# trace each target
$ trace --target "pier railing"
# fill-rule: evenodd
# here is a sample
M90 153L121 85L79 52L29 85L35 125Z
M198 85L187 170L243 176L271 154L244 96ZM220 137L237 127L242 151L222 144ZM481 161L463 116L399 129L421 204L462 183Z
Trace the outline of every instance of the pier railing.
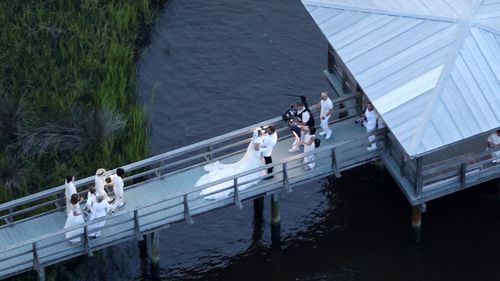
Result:
M245 150L250 140L250 134L256 127L272 125L276 127L280 139L290 137L287 125L279 116L272 119L203 141L123 166L128 175L124 180L128 189L146 180L174 172L178 172L204 164L208 162L240 153ZM21 220L28 219L54 211L63 209L65 203L64 196L64 184L50 189L5 203L0 205L0 227L7 225L12 225ZM342 108L336 111L336 118L331 118L330 123L335 123L353 117L352 112L359 108L360 94L355 94L332 100L335 108ZM94 175L74 182L79 194L87 191L89 186L94 183ZM317 106L311 106L311 110L317 119L319 116ZM107 174L115 173L115 169L111 169Z
M424 164L421 158L412 159L407 157L402 148L390 132L385 139L386 147L385 152L390 155L399 168L399 174L406 179L413 188L413 193L416 201L427 201L451 192L464 189L470 186L489 180L493 179L500 174L500 164L492 161L496 159L492 155L500 149L492 149L476 153L468 153L454 157L431 163Z
M421 175L422 179L423 192L431 193L448 186L451 189L457 189L462 190L468 187L497 177L500 172L500 164L493 161L500 158L492 156L496 153L500 151L500 149L493 149L476 153L470 153L429 164L423 166Z

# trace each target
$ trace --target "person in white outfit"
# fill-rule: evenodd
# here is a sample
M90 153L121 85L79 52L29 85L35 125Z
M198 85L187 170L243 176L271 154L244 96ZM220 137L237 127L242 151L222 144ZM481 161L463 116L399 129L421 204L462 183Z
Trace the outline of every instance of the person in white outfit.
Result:
M372 103L370 102L369 101L366 109L362 117L363 121L363 125L366 129L366 132L369 133L373 131L377 128L377 117L378 115ZM368 140L371 144L367 149L368 151L372 151L377 149L377 145L375 142L375 136L371 134L368 138Z
M64 229L72 227L79 224L83 224L85 222L82 214L80 210L80 206L79 204L81 200L80 196L76 192L71 195L69 211L67 213L67 219L64 226ZM82 228L77 229L65 232L65 238L70 240L70 242L74 243L78 243L80 240L80 236L83 232Z
M106 177L105 172L107 171L103 168L99 168L96 172L95 177L95 186L97 195L102 195L105 201L110 202L111 200L108 196L106 192L105 187L113 185L111 184L107 184L106 181Z
M68 176L65 181L65 189L66 209L66 213L68 213L70 211L71 207L71 196L77 192L76 188L74 184L75 178L74 176Z
M301 142L302 145L304 145L304 153L310 152L314 151L315 147L315 127L306 126L302 128L302 129L304 136L303 140ZM313 154L306 156L304 158L304 163L307 163L305 167L303 168L306 170L310 170L314 168L315 166L315 156L316 155Z
M124 198L124 185L123 176L125 172L123 168L117 168L116 173L113 177L113 181L114 185L113 190L114 190L115 200L112 205L112 209L114 212L117 208L121 208L125 205Z
M333 113L333 104L326 91L321 92L321 99L319 104L320 108L320 126L322 130L319 134L320 135L326 135L326 140L330 139L332 135L332 131L328 124L329 120Z
M500 129L494 133L488 136L488 148L491 149L499 149L500 147ZM491 154L492 158L493 158L492 162L495 163L500 163L500 151L496 151Z
M95 204L92 207L90 220L96 220L100 218L106 217L110 209L110 204L106 201L102 195L97 195ZM89 232L90 232L89 236L96 238L100 236L101 234L101 228L105 226L106 222L106 220L105 220L89 225ZM96 230L98 231L93 231Z
M96 192L96 188L93 186L91 186L88 191L87 196L86 204L84 205L88 208L87 209L91 210L91 207L95 204L96 200L97 193Z
M266 134L264 135L263 142L260 148L260 150L264 159L266 165L272 163L272 153L273 149L277 142L278 138L275 128L272 126L268 126L265 131L266 131ZM272 174L273 172L273 167L271 167L267 169L267 174ZM266 177L265 179L271 179L275 176L271 175L273 176Z

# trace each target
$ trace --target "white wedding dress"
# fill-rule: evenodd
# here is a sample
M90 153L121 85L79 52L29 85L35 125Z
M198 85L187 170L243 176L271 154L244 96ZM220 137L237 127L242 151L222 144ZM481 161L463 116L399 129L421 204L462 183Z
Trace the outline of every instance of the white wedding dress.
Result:
M241 173L255 168L264 166L265 164L261 156L261 152L254 149L254 143L262 143L262 137L258 137L258 130L255 130L251 141L243 157L238 162L229 164L223 164L218 161L206 165L204 168L208 173L201 176L197 181L195 185L196 187ZM234 186L233 179L204 189L200 193L205 199L214 200L226 198L233 193L234 189L222 190ZM237 187L239 191L243 190L255 184L266 174L266 170L264 168L263 170L247 175L238 178L238 183L243 183ZM205 196L205 195L210 194L212 195Z

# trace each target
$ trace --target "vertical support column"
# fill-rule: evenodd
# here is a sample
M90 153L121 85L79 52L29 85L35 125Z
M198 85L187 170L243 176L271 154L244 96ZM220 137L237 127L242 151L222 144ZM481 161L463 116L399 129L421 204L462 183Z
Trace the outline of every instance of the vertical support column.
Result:
M424 202L423 204L416 206L412 207L412 211L411 230L411 240L416 243L420 243L421 241L421 233L422 217L422 213L426 211L426 206Z
M159 245L160 241L159 240L159 231L155 231L148 235L147 240L147 245L148 257L150 261L151 267L151 277L154 281L159 279L159 258L160 260Z
M33 267L37 274L37 280L41 281L45 281L46 280L45 275L45 267L41 266L38 254L37 246L37 242L34 242L32 245L33 257Z
M417 198L418 198L422 197L423 179L423 164L422 157L418 157L416 160L416 165L415 184L415 194Z
M280 210L280 200L279 193L275 193L271 195L271 235L273 247L274 246L280 247L280 230L281 226L280 223L281 219Z
M264 197L260 197L253 200L254 202L254 217L263 218L264 201Z
M258 244L262 240L263 230L263 225L264 219L263 215L264 203L264 197L261 197L254 199L254 210L253 227L254 227L253 231L252 240L254 244Z
M211 152L207 155L207 159L209 160L212 160L213 159L213 155L212 153L213 149L213 145L212 144L208 146L207 151L207 152Z

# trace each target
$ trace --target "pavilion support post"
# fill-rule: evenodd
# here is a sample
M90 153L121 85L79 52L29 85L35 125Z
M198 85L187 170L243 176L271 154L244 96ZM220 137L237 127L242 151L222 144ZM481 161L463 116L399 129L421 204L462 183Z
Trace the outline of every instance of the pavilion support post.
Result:
M411 230L411 240L416 243L420 243L421 241L421 235L422 217L422 213L425 212L426 207L425 203L424 203L417 206L413 206L412 209Z
M160 242L159 237L159 231L157 231L150 233L147 237L147 245L148 257L150 261L151 265L151 276L153 277L157 275L159 276L159 267L160 251L159 247Z
M281 222L280 207L280 200L279 193L275 193L271 195L271 234L272 242L273 246L275 246L279 247L281 238L280 235Z

